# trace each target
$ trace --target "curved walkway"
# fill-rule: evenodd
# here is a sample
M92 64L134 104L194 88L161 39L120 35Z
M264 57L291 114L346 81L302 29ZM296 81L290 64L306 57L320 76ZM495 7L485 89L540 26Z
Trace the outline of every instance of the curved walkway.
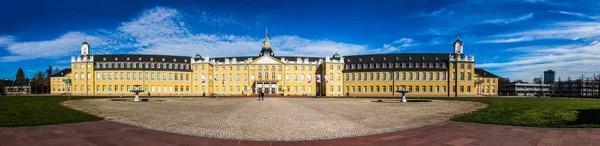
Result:
M121 145L141 145L148 146L155 145L159 146L176 145L263 145L267 146L282 145L305 145L309 146L316 145L425 145L429 146L436 145L508 145L512 146L527 145L600 145L600 129L586 128L579 129L565 128L540 128L490 125L448 121L423 127L387 133L373 135L326 140L298 141L255 141L220 139L190 136L152 130L109 121L97 121L71 124L28 127L0 127L0 145L62 145L77 145L81 146L94 145L102 146Z

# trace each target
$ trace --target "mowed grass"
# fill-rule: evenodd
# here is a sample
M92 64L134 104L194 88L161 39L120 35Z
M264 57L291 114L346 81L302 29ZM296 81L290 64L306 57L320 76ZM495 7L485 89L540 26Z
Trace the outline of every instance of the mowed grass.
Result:
M102 120L103 118L95 116L68 108L60 105L61 100L62 101L68 100L68 97L48 96L35 97L27 96L10 96L6 97L0 97L0 127L10 127L25 126L46 125L71 123ZM72 97L71 100L77 99L88 98L90 97Z
M595 100L575 99L551 98L489 98L484 97L480 98L431 98L434 99L441 99L458 100L483 102L489 104L489 107L480 110L480 111L454 117L450 120L458 121L502 125L527 126L536 127L559 127L564 128L568 127L573 128L600 128L600 101Z

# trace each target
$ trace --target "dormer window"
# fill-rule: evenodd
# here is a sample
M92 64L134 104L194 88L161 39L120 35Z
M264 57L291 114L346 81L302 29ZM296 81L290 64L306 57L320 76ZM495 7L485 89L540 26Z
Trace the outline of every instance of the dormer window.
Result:
M176 62L176 59L173 59L173 62Z
M387 58L385 57L383 57L383 60L387 60Z
M362 61L362 58L359 58L359 61Z
M373 59L375 58L370 58L371 61L375 60Z
M412 60L412 57L409 57L409 60Z
M422 60L425 60L425 57L422 57Z
M396 60L399 60L399 57L395 57Z
M131 59L128 57L125 59L128 61Z
M153 61L153 58L150 58L150 61Z
M118 61L118 59L119 58L115 57L115 61Z
M435 60L439 60L439 58L437 57L435 57Z
M140 57L137 59L140 61L143 59Z
M165 58L162 58L163 63L165 60Z
M103 61L106 61L106 58L103 58Z

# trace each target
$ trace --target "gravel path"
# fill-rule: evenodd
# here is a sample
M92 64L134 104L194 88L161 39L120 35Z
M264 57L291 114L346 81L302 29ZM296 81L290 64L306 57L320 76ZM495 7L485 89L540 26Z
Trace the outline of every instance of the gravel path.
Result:
M110 101L106 99L93 99L64 101L62 105L90 113L110 120L162 131L201 136L232 139L285 141L296 140L327 139L365 135L387 132L423 126L445 121L452 116L477 110L486 107L486 104L476 102L435 100L431 102L393 103L378 103L370 102L371 99L324 98L320 99L310 98L268 98L264 101L259 101L255 99L225 98L212 99L208 98L168 98L163 102L147 102L143 103Z

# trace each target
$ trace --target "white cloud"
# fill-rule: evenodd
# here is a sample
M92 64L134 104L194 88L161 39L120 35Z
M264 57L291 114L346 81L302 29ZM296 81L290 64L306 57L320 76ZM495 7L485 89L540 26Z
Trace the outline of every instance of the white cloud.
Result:
M564 11L549 11L552 12L559 13L561 14L574 16L579 17L591 19L596 20L600 20L600 16L591 16L581 13L572 12Z
M510 43L517 42L528 41L533 40L533 37L529 36L520 36L522 37L511 38L507 38L497 39L487 40L479 41L479 43Z
M84 38L84 34L80 32L69 32L56 39L52 40L39 41L21 42L13 42L8 44L6 49L11 55L0 57L0 62L17 62L22 60L26 60L40 58L54 58L69 55L79 50L82 42ZM87 36L88 41L99 42L103 42L100 38L93 36ZM103 43L99 43L98 46L106 45Z
M0 36L0 47L6 46L12 43L13 43L15 38L12 36Z
M578 77L582 74L587 76L600 73L600 49L598 49L600 45L597 44L593 45L571 45L552 47L536 46L538 47L529 47L529 49L516 49L522 51L524 55L517 56L512 58L511 61L500 63L488 63L478 64L477 67L494 68L500 73L506 75L512 79L517 79L528 80L533 77L539 76L544 71L550 69L556 71L558 76L565 78L568 76L574 77Z
M518 17L517 18L501 19L488 20L484 21L484 23L497 24L507 24L511 23L518 22L526 20L533 18L533 13L529 13Z
M552 39L579 40L587 41L591 42L600 39L600 31L600 22L581 22L576 21L572 22L559 22L545 26L542 26L541 29L525 30L527 31L509 33L492 36L488 37L489 39L478 41L481 43L505 43L522 42L535 40Z
M123 52L122 48L130 48L129 53L176 55L191 56L197 53L210 57L235 56L256 56L260 51L264 38L256 38L248 36L226 35L219 35L193 32L188 29L187 18L195 18L212 23L231 23L228 18L206 20L209 19L201 16L191 17L183 16L189 13L183 13L176 9L165 7L155 7L144 12L127 22L124 22L114 30L99 30L88 36L87 39L91 46L91 52L95 54ZM345 55L372 53L389 53L416 46L418 42L409 38L402 38L395 41L390 44L386 44L379 48L369 49L367 45L361 45L321 39L314 40L291 35L283 35L279 36L273 36L270 40L276 55L286 56L290 55L297 56L315 56L322 57L332 55L336 52ZM0 58L1 62L17 62L23 60L42 58L54 58L74 55L79 53L80 45L83 39L83 32L70 32L54 40L22 42L10 42L7 48L12 55Z

